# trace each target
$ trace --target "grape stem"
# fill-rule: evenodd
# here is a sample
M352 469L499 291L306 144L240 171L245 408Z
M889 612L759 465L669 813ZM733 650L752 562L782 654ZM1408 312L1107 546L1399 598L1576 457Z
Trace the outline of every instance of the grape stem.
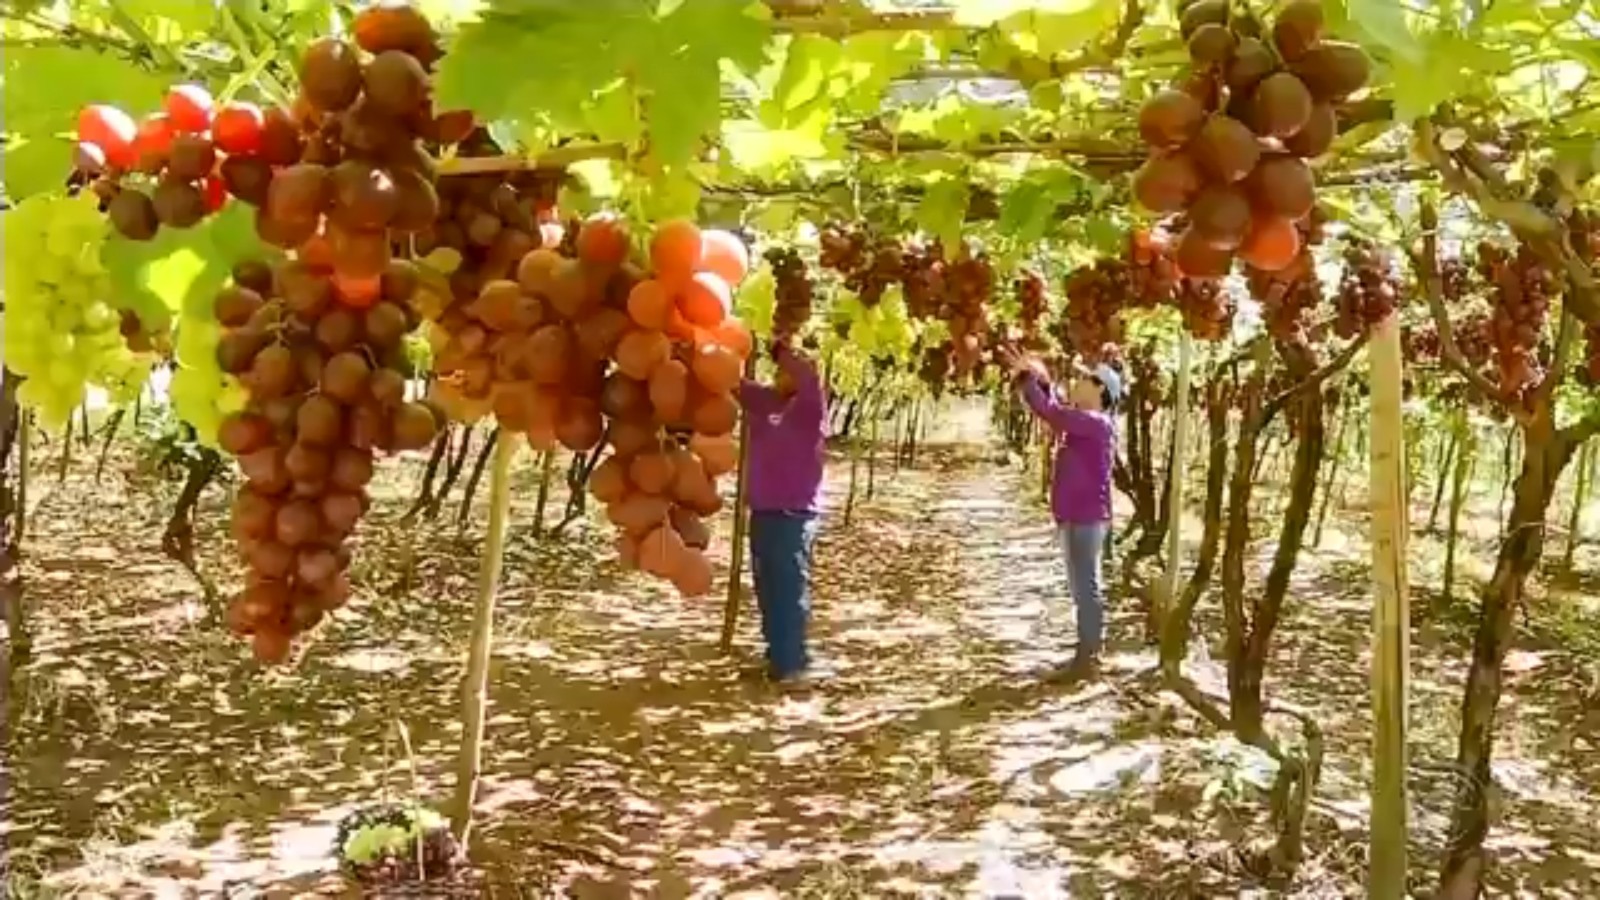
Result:
M627 146L619 142L586 144L572 144L552 149L532 158L514 155L445 158L437 161L437 174L441 177L539 170L560 170L576 162L593 159L627 159Z

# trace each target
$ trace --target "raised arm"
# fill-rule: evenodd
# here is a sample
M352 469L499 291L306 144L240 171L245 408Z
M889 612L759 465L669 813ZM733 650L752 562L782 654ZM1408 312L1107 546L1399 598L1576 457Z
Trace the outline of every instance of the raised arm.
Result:
M1048 382L1043 376L1033 371L1024 371L1019 376L1019 385L1022 396L1032 411L1055 430L1071 435L1089 433L1097 429L1097 418L1092 415L1066 405L1056 400Z
M788 413L803 417L807 421L822 421L825 405L820 376L814 364L806 358L795 353L786 346L780 346L776 355L776 362L785 372L795 386L795 393L790 399Z

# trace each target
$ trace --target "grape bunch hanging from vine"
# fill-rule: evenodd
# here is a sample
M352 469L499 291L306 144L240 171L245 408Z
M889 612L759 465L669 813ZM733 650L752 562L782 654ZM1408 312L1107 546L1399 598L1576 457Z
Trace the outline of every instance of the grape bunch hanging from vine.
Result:
M1180 270L1194 279L1226 276L1236 258L1262 271L1277 272L1294 262L1303 244L1297 225L1315 206L1315 180L1306 160L1327 152L1338 130L1334 104L1365 86L1371 64L1358 46L1323 38L1322 5L1314 0L1292 0L1279 10L1269 40L1262 39L1254 19L1236 14L1228 3L1201 0L1181 4L1181 28L1192 64L1181 83L1150 98L1140 110L1139 129L1152 154L1133 179L1133 193L1140 204L1156 213L1184 213L1187 221L1174 253Z

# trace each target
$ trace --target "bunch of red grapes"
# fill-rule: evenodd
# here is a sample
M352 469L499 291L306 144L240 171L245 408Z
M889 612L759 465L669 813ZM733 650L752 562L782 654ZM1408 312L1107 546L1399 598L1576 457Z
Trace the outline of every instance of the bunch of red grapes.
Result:
M776 284L772 334L775 343L784 343L799 333L813 313L814 285L804 260L794 248L774 247L766 251L765 257L772 269Z
M1135 309L1154 308L1170 304L1176 295L1180 276L1171 252L1171 247L1165 237L1145 230L1137 230L1129 233L1125 256L1127 289L1126 307Z
M829 224L821 232L819 262L825 268L832 269L844 277L845 285L869 308L878 305L886 289L901 279L901 261L899 247L890 239L873 236L864 226Z
M942 242L935 240L928 243L908 242L901 252L901 281L909 315L917 319L934 319L938 317L944 304L945 287L944 280L946 264Z
M1041 324L1048 305L1043 277L1034 269L1022 269L1013 280L1013 289L1018 305L1018 314L1023 344L1033 350L1042 346L1041 333Z
M1578 256L1592 268L1596 260L1600 260L1600 223L1594 213L1580 208L1572 210L1568 219L1569 240ZM1579 376L1587 385L1600 388L1600 322L1586 324L1583 335L1585 353L1579 369Z
M256 224L264 239L293 251L278 265L244 264L216 300L215 315L225 330L216 350L220 368L239 377L249 396L247 408L225 419L218 436L223 447L238 457L247 482L236 499L233 526L250 572L246 587L230 606L231 627L251 636L257 657L271 663L285 658L292 636L310 627L348 595L346 539L367 506L363 491L372 474L374 452L419 449L431 442L441 422L430 406L406 399L405 337L418 323L419 272L412 264L392 257L391 246L400 236L429 227L437 211L432 171L420 140L434 128L427 68L436 57L431 26L410 8L381 5L365 9L354 25L361 49L332 39L312 44L303 60L298 129L269 150L266 131L254 156L228 140L221 116L210 124L219 143L240 148L231 159L268 165L262 189L247 199L260 203ZM154 229L137 227L143 204L134 188L121 187L108 209L119 230L131 237L150 237ZM174 157L169 154L163 184L172 183ZM195 142L173 142L174 152Z
M1338 131L1334 104L1365 86L1371 64L1357 45L1323 39L1322 4L1316 0L1291 0L1280 9L1269 39L1262 39L1249 16L1234 18L1227 0L1185 0L1180 5L1182 34L1187 43L1192 66L1180 86L1154 95L1140 110L1139 128L1152 153L1133 180L1133 191L1140 204L1157 213L1185 213L1189 222L1174 251L1179 269L1192 278L1217 278L1228 274L1235 258L1264 271L1278 271L1292 264L1302 245L1296 223L1310 214L1315 202L1315 180L1306 161L1327 151Z
M1526 245L1519 244L1514 252L1487 242L1479 244L1476 262L1477 273L1488 284L1491 307L1490 336L1499 388L1507 398L1518 399L1542 380L1543 372L1537 355L1552 300L1559 288L1555 273Z
M1198 340L1213 342L1224 340L1230 332L1236 309L1232 297L1217 280L1186 278L1180 282L1176 300L1186 330Z
M739 239L726 231L705 230L681 219L658 226L650 242L651 272L627 293L625 330L611 352L615 368L604 378L600 402L609 420L606 436L612 452L592 473L588 489L606 506L608 518L619 530L617 548L625 564L672 582L684 596L700 596L711 590L712 569L705 551L711 536L705 520L723 505L714 480L737 465L737 451L732 433L739 413L734 395L753 344L748 330L730 315L732 290L745 277L749 264L748 251ZM619 258L608 251L599 260L593 246L627 248L627 242L616 223L590 221L578 235L579 265Z
M1121 260L1105 258L1090 266L1077 268L1066 278L1065 291L1067 301L1065 321L1067 347L1078 354L1087 362L1099 362L1108 349L1121 342L1123 334L1122 307L1128 292L1127 265Z
M994 272L988 256L967 246L960 257L946 265L944 276L945 297L939 314L950 330L952 361L955 373L959 378L974 373L981 364L985 341L989 328L987 307L994 288Z
M1335 333L1345 339L1366 332L1392 314L1396 307L1400 289L1392 261L1368 240L1353 240L1347 245L1344 255L1344 269L1336 301Z
M79 167L98 176L95 186L116 229L131 240L149 240L161 226L190 228L232 196L257 208L257 229L264 241L288 250L300 246L323 228L340 250L341 276L359 281L370 295L388 259L387 231L411 233L428 227L437 213L431 159L423 143L453 143L471 130L471 116L464 113L433 114L429 70L439 54L436 35L425 17L409 6L382 2L365 8L353 21L354 45L332 37L311 44L300 64L301 91L291 111L235 101L218 108L205 88L187 84L172 89L162 110L136 125L127 114L110 106L90 106L79 115ZM321 210L337 201L337 214L322 222Z
M247 408L225 419L218 434L222 447L237 457L246 480L235 500L232 527L249 570L246 587L230 605L228 622L237 633L251 636L256 656L264 662L280 662L288 653L291 637L310 628L348 597L346 540L367 507L365 488L373 474L374 452L420 449L432 441L440 422L430 406L406 399L404 337L417 321L411 303L419 282L411 263L396 260L386 265L377 299L345 294L337 287L335 249L319 237L301 248L296 257L270 268L262 263L243 263L215 301L215 317L226 328L217 350L220 368L239 377L250 395Z
M1301 248L1291 263L1279 271L1271 272L1246 265L1246 277L1249 290L1262 306L1265 327L1274 338L1292 345L1305 346L1310 340L1307 330L1307 315L1322 304L1323 296L1310 248L1321 242L1325 215L1320 208L1314 208L1311 215L1297 225L1301 235Z

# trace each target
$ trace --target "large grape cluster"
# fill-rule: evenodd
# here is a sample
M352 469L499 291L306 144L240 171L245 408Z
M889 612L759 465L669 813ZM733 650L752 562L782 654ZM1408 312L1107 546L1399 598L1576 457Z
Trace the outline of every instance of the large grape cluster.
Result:
M776 282L773 314L772 335L775 342L782 343L799 334L813 314L814 286L805 261L793 247L773 247L764 254Z
M1508 398L1520 398L1543 379L1543 371L1538 355L1552 299L1559 288L1555 274L1527 245L1519 244L1513 252L1488 242L1479 244L1476 261L1477 274L1488 284L1491 307L1490 334L1494 363L1501 392Z
M989 329L988 306L994 287L995 278L991 262L986 254L965 246L962 256L947 265L944 280L946 291L941 317L949 328L952 345L952 362L957 377L972 374L981 365L985 340Z
M1344 270L1337 295L1334 331L1341 337L1348 338L1365 332L1394 313L1400 289L1393 263L1369 240L1353 240L1347 245L1344 255Z
M18 390L19 402L38 411L42 422L51 427L62 425L85 398L88 385L106 389L114 402L131 402L146 381L153 360L149 353L133 353L120 335L122 315L113 302L111 283L100 256L107 228L91 196L38 195L22 202L4 214L5 290L4 317L4 347L6 367L25 378Z
M1262 271L1278 271L1290 265L1301 249L1301 235L1295 224L1310 213L1315 203L1315 180L1305 160L1326 152L1338 130L1334 104L1365 85L1371 63L1357 45L1323 39L1322 5L1316 0L1291 0L1279 10L1269 40L1258 36L1249 17L1234 17L1228 0L1185 0L1181 5L1181 33L1187 42L1191 65L1180 85L1155 95L1140 109L1139 128L1152 154L1133 179L1133 192L1140 204L1157 213L1185 213L1189 221L1174 250L1179 270L1193 278L1216 278L1228 274L1235 257Z
M1069 274L1064 287L1067 300L1065 321L1067 348L1089 362L1098 362L1107 351L1122 340L1123 332L1122 310L1124 299L1128 294L1127 265L1120 260L1105 257L1091 266L1081 267Z
M658 226L650 241L651 272L633 286L627 298L625 330L610 351L614 367L602 380L600 405L608 420L606 436L612 452L591 474L590 491L607 506L608 519L619 529L617 546L624 563L672 582L684 596L703 596L712 586L712 569L705 551L711 536L704 519L720 510L722 502L714 480L737 466L737 450L732 434L739 413L734 395L753 344L743 324L730 316L731 292L748 273L748 251L737 237L725 231L705 230L681 219ZM627 248L615 222L588 223L578 237L579 267L617 258L594 248Z
M857 295L864 306L870 309L880 302L886 289L901 279L900 249L892 240L872 234L862 225L846 226L830 223L821 232L819 262L825 268L833 270L843 276L846 287Z
M1042 347L1042 321L1048 310L1048 303L1044 278L1034 269L1023 269L1017 273L1013 280L1013 291L1018 305L1018 324L1023 344L1033 350Z
M439 209L430 160L421 143L435 131L427 69L435 57L431 27L411 8L386 4L369 7L355 20L356 47L333 38L311 44L301 62L301 91L295 102L298 132L284 144L285 165L272 171L261 196L243 198L257 204L257 231L265 241L291 250L291 258L273 265L241 264L214 303L215 320L224 329L215 347L218 369L239 378L249 395L248 407L224 418L217 435L223 447L238 457L247 481L235 500L233 528L249 570L247 586L229 607L230 625L251 638L257 657L270 663L286 657L292 636L312 627L348 596L346 540L367 506L364 491L378 451L418 450L432 441L442 419L432 406L406 398L410 365L403 342L418 324L422 276L416 265L393 255L401 239L432 228Z

